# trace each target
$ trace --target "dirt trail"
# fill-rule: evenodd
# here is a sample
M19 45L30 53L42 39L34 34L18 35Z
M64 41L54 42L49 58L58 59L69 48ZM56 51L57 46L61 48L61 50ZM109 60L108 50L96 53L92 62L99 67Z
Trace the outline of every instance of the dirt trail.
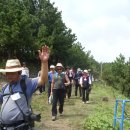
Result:
M42 127L43 128L45 128L42 130L83 130L83 124L86 116L90 114L91 113L91 109L93 108L92 106L94 105L92 101L90 104L83 104L81 98L79 97L75 97L73 94L71 98L72 99L66 99L65 102L64 108L64 112L63 116L60 116L58 113L57 119L56 121L52 121L51 118L51 105L46 104L48 105L48 109L43 113L45 113L44 116ZM91 97L91 94L90 95Z

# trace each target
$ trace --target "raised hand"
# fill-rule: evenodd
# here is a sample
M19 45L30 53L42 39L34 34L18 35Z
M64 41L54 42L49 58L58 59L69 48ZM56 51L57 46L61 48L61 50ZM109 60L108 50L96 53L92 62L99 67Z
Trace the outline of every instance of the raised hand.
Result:
M40 50L38 50L39 54L39 59L40 57L41 62L43 62L43 63L48 61L50 55L50 51L48 46L44 45L46 46L42 46L41 52Z

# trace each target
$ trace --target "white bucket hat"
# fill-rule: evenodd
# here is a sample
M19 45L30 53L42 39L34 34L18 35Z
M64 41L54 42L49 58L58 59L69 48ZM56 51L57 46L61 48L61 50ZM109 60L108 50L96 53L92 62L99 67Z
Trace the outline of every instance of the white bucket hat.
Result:
M85 70L82 72L87 73L88 73L88 70Z
M9 59L11 60L7 60L5 69L0 69L1 74L2 73L11 72L17 72L22 70L23 69L21 65L19 60L17 59Z
M56 67L54 65L50 65L50 70L52 68L53 69Z
M56 66L57 67L62 67L63 69L63 65L61 63L57 63Z

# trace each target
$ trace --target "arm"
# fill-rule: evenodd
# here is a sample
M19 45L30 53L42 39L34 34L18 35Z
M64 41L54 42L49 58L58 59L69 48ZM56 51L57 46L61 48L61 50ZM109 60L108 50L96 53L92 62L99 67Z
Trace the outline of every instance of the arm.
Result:
M3 102L3 96L1 91L0 93L0 104L4 103Z
M83 87L82 78L81 76L80 79L79 83L81 86L82 87Z
M90 76L89 79L89 83L91 86L92 82Z
M39 51L39 57L41 61L41 73L38 81L38 85L42 85L47 82L48 78L48 64L49 54L49 50L48 46L44 45L46 46L42 46L42 50L40 51L39 49L38 53Z
M67 75L65 73L65 77L66 83L64 83L66 87L67 86L70 84L70 81Z

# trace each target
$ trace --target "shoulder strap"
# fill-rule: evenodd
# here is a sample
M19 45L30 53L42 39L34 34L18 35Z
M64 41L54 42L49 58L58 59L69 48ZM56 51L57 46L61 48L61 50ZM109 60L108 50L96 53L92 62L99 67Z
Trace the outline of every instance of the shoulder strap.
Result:
M89 83L89 76L86 78L88 83ZM86 77L82 77L82 82L84 82L84 78Z
M21 79L20 81L20 85L24 95L25 95L25 97L28 105L28 101L26 91L27 85L26 87L25 79Z
M2 89L3 95L5 90L8 85L8 83L6 83L3 87Z

